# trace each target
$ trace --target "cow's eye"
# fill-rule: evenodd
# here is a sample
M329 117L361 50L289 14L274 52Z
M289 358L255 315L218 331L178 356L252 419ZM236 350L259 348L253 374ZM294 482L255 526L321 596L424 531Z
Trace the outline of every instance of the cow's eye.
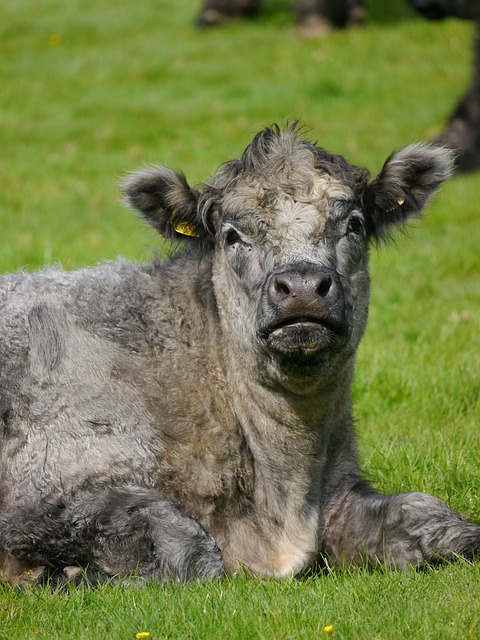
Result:
M358 234L362 233L364 227L363 222L361 218L357 216L352 216L349 221L347 229L347 234L354 233L354 234Z
M235 229L231 228L232 229L229 229L225 237L226 243L228 246L232 246L236 244L241 241L240 235L238 233Z

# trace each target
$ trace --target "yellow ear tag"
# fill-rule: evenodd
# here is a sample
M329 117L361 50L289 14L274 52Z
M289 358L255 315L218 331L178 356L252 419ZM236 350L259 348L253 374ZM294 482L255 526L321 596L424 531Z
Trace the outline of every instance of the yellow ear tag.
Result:
M186 221L182 221L175 224L173 229L179 234L191 237L201 237L197 230L194 224L190 223Z
M402 196L398 196L396 199L397 203L397 205L386 210L387 213L389 213L395 210L396 210L397 206L401 206L404 204L405 200L406 199Z

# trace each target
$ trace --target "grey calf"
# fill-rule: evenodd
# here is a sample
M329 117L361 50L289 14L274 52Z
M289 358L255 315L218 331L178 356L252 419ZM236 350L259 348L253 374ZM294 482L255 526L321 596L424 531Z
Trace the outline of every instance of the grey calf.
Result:
M121 261L68 273L58 269L6 275L0 279L0 474L0 555L3 576L14 583L36 579L45 570L73 575L68 566L86 567L98 578L135 573L138 579L186 580L196 576L212 578L246 566L256 574L280 576L302 573L326 555L334 563L370 561L400 567L464 555L471 558L480 548L480 527L464 521L434 497L418 493L380 496L361 479L351 418L351 389L355 352L366 326L369 296L368 247L417 214L451 170L451 152L434 146L412 145L390 156L379 175L370 182L366 171L308 142L293 125L282 131L275 127L260 132L240 158L228 163L198 191L189 187L183 176L161 166L134 174L124 183L125 198L165 238L184 238L184 246L166 261L140 265Z

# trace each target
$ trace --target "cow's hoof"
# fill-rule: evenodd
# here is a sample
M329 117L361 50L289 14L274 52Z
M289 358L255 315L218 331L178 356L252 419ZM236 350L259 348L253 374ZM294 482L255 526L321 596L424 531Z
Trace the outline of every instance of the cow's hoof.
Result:
M349 13L347 25L350 26L360 26L364 24L367 18L367 12L364 6L356 6L351 9Z
M220 11L216 9L207 9L198 16L196 22L196 26L204 28L206 27L219 26L224 24L229 21L230 17L229 15Z
M365 21L367 17L366 9L362 6L355 6L349 11L348 16L344 15L340 15L330 19L318 13L313 13L302 17L298 20L297 27L298 36L305 39L315 39L324 37L330 33L334 28L342 28L362 25Z
M303 39L317 39L322 38L329 34L334 28L333 23L328 19L318 15L310 15L301 19L297 24L297 32L299 37Z
M205 4L196 21L197 27L204 27L219 26L228 22L233 18L248 18L255 17L258 13L260 9L260 4L259 0L237 0L234 2L225 2L218 0L214 0Z

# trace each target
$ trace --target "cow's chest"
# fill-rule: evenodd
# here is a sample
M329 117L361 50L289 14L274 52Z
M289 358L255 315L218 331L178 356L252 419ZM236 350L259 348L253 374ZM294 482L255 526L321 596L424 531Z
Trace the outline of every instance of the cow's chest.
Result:
M283 522L274 521L265 514L257 512L235 521L221 530L213 532L223 553L226 569L230 572L241 571L245 568L257 575L265 575L279 578L290 575L296 575L311 565L317 554L318 542L318 513L312 513L309 518L302 517L296 509L290 508L286 514Z
M157 470L157 486L165 497L179 506L185 514L202 524L215 538L223 553L227 570L236 571L243 567L261 575L281 576L298 573L309 565L318 547L318 512L304 508L311 485L311 478L305 469L298 469L289 447L290 433L281 438L284 445L279 445L279 424L268 424L260 413L252 409L248 416L228 411L228 400L221 391L222 385L213 387L217 393L203 389L203 395L192 393L187 406L184 398L174 398L175 410L175 422L164 422L161 435L163 446ZM267 443L258 444L252 434L261 427L262 431L270 435ZM298 458L300 451L299 443L293 443ZM162 407L163 416L167 414L166 407ZM169 400L172 409L172 396Z
M162 433L162 449L155 473L157 486L164 496L178 505L186 514L195 519L208 529L217 521L222 522L232 519L247 510L252 499L254 471L250 453L241 432L234 425L230 428L231 420L224 419L212 410L207 417L203 412L180 415L178 411L174 424L165 426Z
M227 571L237 571L246 567L255 574L281 576L298 573L311 563L317 549L318 514L312 511L307 517L302 509L305 493L304 486L290 486L288 493L277 478L260 478L250 452L242 437L232 434L228 437L210 434L210 438L171 442L164 449L159 481L163 495L179 506L185 513L199 522L214 536L223 553Z

